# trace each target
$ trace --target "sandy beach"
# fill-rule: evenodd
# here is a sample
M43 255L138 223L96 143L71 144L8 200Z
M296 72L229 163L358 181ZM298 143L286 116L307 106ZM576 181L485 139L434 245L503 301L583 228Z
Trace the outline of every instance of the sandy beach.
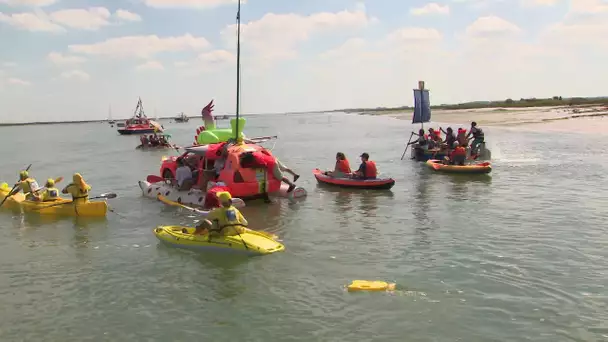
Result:
M556 107L512 108L489 108L454 110L433 110L431 126L452 124L468 127L471 121L475 121L482 126L516 127L520 129L536 129L563 131L581 130L588 132L601 132L608 131L608 106L562 106ZM406 111L376 112L363 112L362 115L386 115L403 120L411 120L412 116L411 110Z

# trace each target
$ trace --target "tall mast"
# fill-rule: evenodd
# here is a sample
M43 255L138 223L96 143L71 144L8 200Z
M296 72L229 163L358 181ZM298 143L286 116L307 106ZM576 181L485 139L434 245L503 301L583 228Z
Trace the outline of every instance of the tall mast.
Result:
M240 22L241 0L238 0L237 21L237 70L236 93L236 128L235 139L238 143L239 139L239 126L240 104L240 31L241 33L240 26Z

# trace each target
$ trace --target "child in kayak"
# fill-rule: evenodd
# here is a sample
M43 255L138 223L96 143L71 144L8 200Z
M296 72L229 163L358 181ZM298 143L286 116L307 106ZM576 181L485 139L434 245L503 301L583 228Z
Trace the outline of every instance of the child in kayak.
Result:
M238 209L232 205L232 195L228 192L219 192L217 196L221 204L221 208L216 208L210 211L207 216L196 228L194 234L204 235L207 234L216 234L228 236L238 235L245 232L245 227L249 224Z
M35 195L37 201L41 201L45 202L50 201L54 201L58 199L59 197L59 191L55 186L55 180L49 178L46 183L45 186L44 190L42 190L42 193L38 194Z

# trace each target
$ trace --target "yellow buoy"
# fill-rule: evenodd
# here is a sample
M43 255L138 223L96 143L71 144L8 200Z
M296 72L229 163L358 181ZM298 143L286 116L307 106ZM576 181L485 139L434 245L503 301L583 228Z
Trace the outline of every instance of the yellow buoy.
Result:
M356 291L395 291L396 283L390 283L382 281L377 281L357 280L353 280L351 284L347 288L349 292Z

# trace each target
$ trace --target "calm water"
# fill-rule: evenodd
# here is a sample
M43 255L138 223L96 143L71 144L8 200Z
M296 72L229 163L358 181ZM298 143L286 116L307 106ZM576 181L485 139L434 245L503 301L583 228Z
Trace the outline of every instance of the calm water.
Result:
M0 214L0 341L141 341L269 341L608 341L608 240L605 221L608 160L602 156L608 147L606 135L546 131L539 126L486 129L494 159L494 172L488 177L459 177L432 173L419 163L399 159L411 128L408 122L385 117L320 114L250 118L246 130L249 136L279 134L274 153L304 176L297 182L310 191L307 200L293 204L282 201L270 206L253 202L243 211L253 226L277 233L286 245L286 253L253 258L221 254L196 254L159 245L151 230L158 224L192 224L195 217L142 196L136 181L157 173L162 152L136 152L137 138L120 136L106 124L63 125L0 128L3 163L0 179L15 182L18 170L33 162L31 173L40 180L81 172L97 193L113 191L120 195L109 203L117 212L102 220L51 219L34 216L17 217L4 210ZM345 152L354 165L360 152L369 152L382 172L396 178L396 186L389 192L344 191L318 186L311 174L313 167L332 167L336 151ZM395 293L346 293L342 287L355 279L396 281L400 290ZM179 145L191 143L198 119L185 124L163 123Z

